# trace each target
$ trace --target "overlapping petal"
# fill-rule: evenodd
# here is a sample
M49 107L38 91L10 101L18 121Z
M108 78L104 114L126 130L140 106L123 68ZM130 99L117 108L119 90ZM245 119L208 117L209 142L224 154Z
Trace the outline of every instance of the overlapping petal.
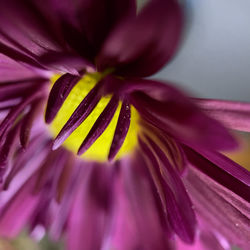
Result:
M209 160L204 157L190 148L184 147L184 151L186 154L188 161L195 167L215 181L233 192L239 196L243 198L248 201L250 201L249 175L249 172L230 160L224 158L224 156L213 158ZM218 161L219 165L213 164L214 160ZM238 175L244 178L237 179ZM222 166L221 163L227 164Z
M201 216L202 220L206 227L223 236L233 245L237 245L243 249L248 249L250 237L249 236L249 230L250 222L248 214L250 209L249 202L234 193L229 189L219 184L199 171L191 168L187 176L185 183L191 195L196 210L199 216ZM249 188L248 193L249 195Z
M181 141L189 145L193 145L204 148L218 150L223 150L235 148L237 145L235 140L221 124L204 113L183 93L172 86L151 80L136 80L134 79L129 81L122 87L124 92L130 92L130 100L131 102L139 112L143 119Z
M102 70L108 67L115 67L117 74L125 76L147 76L152 74L159 70L166 62L170 60L178 47L181 35L182 25L182 16L179 4L174 0L167 1L161 0L156 0L148 2L150 3L142 10L136 18L128 18L115 28L105 42L97 60L97 65L100 70Z
M218 100L196 99L197 104L210 115L224 124L229 128L236 130L248 132L250 132L250 104L242 102Z
M109 201L111 193L110 187L112 186L111 177L109 169L105 169L105 166L95 166L80 166L88 169L81 171L84 175L80 175L81 179L78 179L78 187L76 191L75 196L69 216L67 224L67 245L69 250L80 250L84 249L89 250L96 249L101 249L104 240L105 230L108 225L107 221L109 210Z

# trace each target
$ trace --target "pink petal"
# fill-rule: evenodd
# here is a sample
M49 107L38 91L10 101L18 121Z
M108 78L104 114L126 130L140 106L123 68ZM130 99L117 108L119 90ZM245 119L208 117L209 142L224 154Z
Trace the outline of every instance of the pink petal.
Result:
M31 218L33 212L37 205L39 200L37 196L32 195L32 190L34 183L32 180L28 180L24 185L9 202L2 210L0 214L0 235L6 237L15 237L21 230L25 228Z
M223 236L233 245L237 245L243 249L248 249L250 239L249 230L250 220L249 215L250 203L236 194L235 194L229 189L219 184L209 177L203 174L198 169L190 168L185 184L190 194L195 207L196 211L201 218L205 226L212 231Z
M199 99L195 99L196 103L206 112L212 117L223 123L226 126L232 129L238 130L241 131L250 132L250 103L239 102L233 101L213 100Z

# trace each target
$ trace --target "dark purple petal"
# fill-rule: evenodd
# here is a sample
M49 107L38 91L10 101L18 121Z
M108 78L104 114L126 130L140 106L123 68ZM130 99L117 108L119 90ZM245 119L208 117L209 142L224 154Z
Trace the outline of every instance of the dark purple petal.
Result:
M114 95L109 102L105 108L96 121L86 137L80 146L77 154L80 155L84 153L98 138L104 131L107 127L112 119L115 112L117 108L119 100L117 96Z
M170 163L180 174L183 174L185 169L186 169L187 163L186 158L181 146L176 140L171 137L166 135L166 133L162 133L160 130L149 124L144 121L140 121L140 125L142 126L143 130L147 131L149 135L153 136L154 140L156 140L160 148L165 152Z
M80 79L82 77L68 74L65 74L56 81L53 86L50 92L47 105L45 116L45 119L46 123L51 123L67 97L72 89L75 85Z
M0 53L2 53L7 56L15 60L16 61L24 63L38 68L45 69L44 67L35 60L21 52L18 51L4 44L0 41Z
M154 81L148 80L134 80L126 83L121 88L122 92L130 91L130 100L133 105L138 111L144 120L177 139L183 142L203 148L207 148L215 150L223 150L235 148L237 144L233 137L229 133L219 122L209 117L204 113L184 94L175 88L169 85Z
M73 113L67 122L59 133L55 139L53 143L53 150L57 149L66 139L88 116L92 111L100 100L101 96L99 92L101 82L99 82L88 94Z
M212 117L213 117L221 122L226 126L232 129L238 130L241 131L250 132L250 104L248 103L232 101L217 100L195 99L195 102L206 112Z
M25 148L26 148L29 140L30 134L35 118L39 115L42 110L44 102L44 99L39 99L41 100L36 100L31 106L30 110L26 116L25 116L23 121L21 125L20 132L20 142L22 147Z
M109 153L108 158L109 161L113 160L113 159L121 147L126 137L130 124L131 113L130 106L127 100L124 100L122 104L117 124L112 142Z
M146 144L141 140L139 140L141 146L143 150L147 157L149 157L151 163L158 180L155 184L158 186L158 191L160 195L161 193L159 185L160 185L164 193L164 198L161 194L161 199L166 207L168 217L173 228L173 229L180 238L187 243L191 243L194 241L196 225L196 220L191 201L190 200L182 182L178 174L172 166L171 166L163 152L150 138L146 137L148 142L154 151L156 155L159 159L157 160L154 155ZM160 165L163 164L163 166Z
M1 123L0 126L0 136L2 139L8 129L12 126L14 122L18 117L23 110L31 103L35 100L37 100L44 96L45 94L45 92L40 88L41 89L33 93L22 101L18 106L13 107L5 118Z
M49 183L52 178L54 183L50 184L50 186L54 185L54 189L50 188L50 193L51 194L47 193L47 196L51 195L50 199L51 198L56 196L56 188L57 184L62 168L63 164L66 162L67 158L67 151L66 153L63 149L59 149L56 151L50 151L44 160L40 165L37 170L37 176L35 184L33 191L34 194L38 193L41 189Z
M196 211L204 223L205 227L220 235L224 236L232 245L237 245L243 249L248 249L250 238L249 231L250 221L249 217L250 203L235 194L229 189L219 184L209 177L203 174L198 170L191 167L185 180L185 184L192 198ZM238 187L240 192L242 191L239 186ZM248 187L248 193L250 191Z
M212 162L190 148L183 146L183 148L189 162L195 167L215 181L244 199L250 202L250 188L244 183L249 183L249 171L247 174L247 170L241 169L236 163L232 163L231 161L226 159L222 157L217 158L218 156L214 158L215 162L219 159L218 163L220 164L222 163L227 165L223 166L220 165L218 166ZM238 179L231 175L233 173L238 177L242 177L243 182L239 179ZM227 172L225 170L223 169L227 169ZM230 173L228 170L230 168Z
M67 73L79 76L81 71L86 68L89 67L94 68L93 64L74 53L60 52L51 52L51 51L45 54L44 54L39 58L39 62L44 65L48 68L52 70L55 70L60 72Z
M30 90L34 90L36 88L40 85L44 83L47 80L40 78L32 78L30 79L25 79L17 81L12 81L4 82L0 84L0 101L8 100L11 99L24 96L28 94L29 94Z
M215 151L201 150L200 151L197 147L195 150L204 157L208 160L215 165L219 167L226 172L231 175L235 178L247 185L250 186L250 172L246 169L241 166L227 157L220 153Z
M122 0L118 1L114 0L84 0L76 11L78 16L78 21L81 25L81 28L84 30L88 40L92 46L96 54L98 52L105 39L115 25L117 25L122 19L136 16L136 0Z
M0 27L3 33L7 34L7 37L3 36L3 38L14 45L15 47L20 49L20 45L24 47L32 53L37 56L41 53L47 50L57 50L61 49L62 41L62 37L59 37L59 28L56 24L55 19L51 18L51 1L47 1L46 6L47 13L43 13L42 7L35 1L25 0L21 2L17 0L11 0L9 1L0 1L0 7L2 11L0 21ZM57 14L53 12L54 15L57 16Z
M151 0L136 18L129 18L119 24L107 39L98 57L97 62L98 67L102 70L108 67L116 67L118 75L131 76L148 76L158 71L166 62L170 60L178 47L182 28L182 16L181 9L177 1L173 0L163 1L165 0Z
M16 140L15 140L19 131L20 127L20 122L19 122L11 129L6 137L5 141L4 141L3 145L0 146L0 182L2 182L2 179L6 169L7 169L9 160L10 160L9 156L14 145Z

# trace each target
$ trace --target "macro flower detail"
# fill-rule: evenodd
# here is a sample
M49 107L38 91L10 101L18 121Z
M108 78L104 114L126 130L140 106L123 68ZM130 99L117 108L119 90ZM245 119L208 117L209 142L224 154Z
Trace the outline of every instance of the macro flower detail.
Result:
M206 247L211 244L221 250L234 243L246 250L249 242L249 193L250 173L220 152L237 148L237 142L225 126L237 130L250 131L250 104L194 99L190 98L171 84L143 78L152 75L163 67L174 55L181 41L184 18L184 13L177 0L150 0L139 11L135 1L97 0L59 1L47 0L42 3L34 0L8 1L0 0L0 8L4 10L0 17L0 122L0 176L1 180L0 219L0 235L13 238L26 227L34 238L41 239L45 229L53 240L64 239L68 250L109 249L146 249L180 249L184 244L191 245L201 242ZM225 211L229 212L225 216L221 216ZM239 118L238 122L233 121L235 117Z

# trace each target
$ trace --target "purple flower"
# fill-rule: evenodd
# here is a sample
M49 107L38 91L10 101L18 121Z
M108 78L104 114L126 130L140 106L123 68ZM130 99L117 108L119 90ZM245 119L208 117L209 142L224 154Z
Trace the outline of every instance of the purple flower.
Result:
M183 19L183 14L177 0L151 0L139 12L135 1L95 0L61 1L1 0L0 33L0 122L0 161L1 195L0 234L7 237L13 237L26 227L34 237L39 237L40 229L44 227L53 239L65 238L67 250L88 249L170 249L181 248L185 244L200 244L211 249L225 249L233 243L247 250L249 242L249 193L250 176L249 172L219 152L237 148L236 141L224 126L237 130L250 131L250 104L210 100L191 99L170 84L141 78L154 74L174 55L181 39Z

